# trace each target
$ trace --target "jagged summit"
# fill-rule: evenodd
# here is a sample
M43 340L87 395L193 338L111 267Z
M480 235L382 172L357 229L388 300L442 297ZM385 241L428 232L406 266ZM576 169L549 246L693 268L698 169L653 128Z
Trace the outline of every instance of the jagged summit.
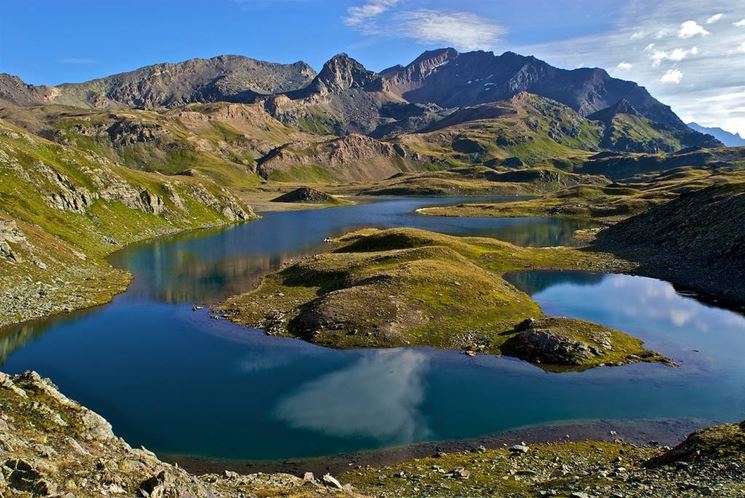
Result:
M634 116L639 116L640 114L629 101L625 99L622 99L613 105L605 109L599 111L588 116L589 119L602 122L608 124L612 121L614 117L620 114L626 114Z
M380 77L375 72L367 70L362 64L345 54L341 53L333 57L325 63L322 69L310 85L309 88L318 92L336 92L351 89L364 89L371 90L380 89Z

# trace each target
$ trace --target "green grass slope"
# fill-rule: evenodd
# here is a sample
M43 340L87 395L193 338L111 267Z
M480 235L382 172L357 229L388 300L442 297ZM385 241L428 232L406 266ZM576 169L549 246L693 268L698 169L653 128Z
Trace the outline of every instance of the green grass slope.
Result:
M54 143L0 120L0 326L57 311L87 306L105 300L124 287L128 277L110 266L101 258L129 243L177 231L249 220L254 216L250 209L222 187L209 180L178 176L172 177L130 169L85 149Z
M578 162L600 149L601 129L597 124L583 118L570 108L549 99L526 93L521 93L509 100L459 110L419 133L403 135L398 140L421 154L459 163L477 163L498 164L514 162L530 165Z

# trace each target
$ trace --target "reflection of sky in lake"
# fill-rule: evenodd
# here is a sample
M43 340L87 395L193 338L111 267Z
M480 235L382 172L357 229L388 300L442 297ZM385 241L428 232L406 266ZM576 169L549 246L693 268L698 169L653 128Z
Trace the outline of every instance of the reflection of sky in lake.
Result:
M388 444L403 443L423 439L428 431L419 414L420 405L424 396L422 381L428 358L423 353L412 350L399 350L378 351L362 358L350 366L306 383L278 403L276 415L293 427L323 432L333 436L363 436L373 438Z
M667 283L636 277L561 273L554 287L548 274L541 272L537 299L549 313L582 317L615 326L645 339L649 345L681 362L680 368L641 364L561 374L549 373L517 359L484 355L472 359L457 352L422 348L386 350L331 350L294 339L273 337L226 322L210 319L207 310L192 312L188 306L121 298L101 310L56 321L8 357L3 369L16 373L31 367L50 377L70 396L105 416L126 440L159 452L235 458L276 459L339 453L422 440L475 437L525 425L579 419L676 417L734 421L745 417L745 377L740 357L745 348L742 317L728 311L707 307L669 292ZM680 325L679 313L665 315L666 309L685 310L686 322ZM709 326L709 330L697 328L698 321Z
M587 286L588 273L533 272L534 286L550 285L552 281L557 283L533 295L547 314L561 314L586 318L626 331L642 339L653 349L663 350L680 361L694 361L701 366L707 362L710 368L717 369L724 367L723 362L745 373L745 362L741 362L745 349L745 318L740 314L705 305L692 298L678 294L672 285L666 282L638 276L588 274L601 280ZM573 282L573 278L583 279L578 283Z

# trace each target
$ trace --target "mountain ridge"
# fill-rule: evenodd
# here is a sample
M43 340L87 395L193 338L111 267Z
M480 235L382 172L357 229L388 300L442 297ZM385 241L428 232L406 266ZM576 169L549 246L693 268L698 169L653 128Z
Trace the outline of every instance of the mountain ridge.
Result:
M316 75L315 71L303 61L290 64L272 63L238 55L219 55L208 59L196 58L176 63L159 63L79 83L65 83L55 86L18 84L12 75L0 74L0 101L22 105L51 103L101 109L123 107L147 108L181 106L189 103L222 101L235 102L251 102L258 96L291 91L305 87Z
M725 146L734 147L745 146L745 137L743 137L738 133L733 133L723 129L720 127L705 127L693 122L691 122L686 125L700 133L710 135L722 142Z
M230 102L263 104L267 112L284 124L309 133L343 136L354 133L380 138L425 131L449 115L464 117L463 109L505 101L525 92L549 99L569 107L584 118L602 120L607 128L602 147L625 152L670 152L688 147L719 146L718 140L692 130L667 106L652 97L645 88L633 82L614 78L601 68L560 69L534 57L508 52L498 55L486 51L459 52L451 47L426 51L406 65L398 65L376 73L345 53L337 54L327 61L318 73L305 63L279 64L230 55L154 65L82 83L47 86L26 85L19 77L0 75L0 103L22 106L58 104L97 109L133 108L138 109L176 108L193 103ZM610 121L603 113L614 115Z

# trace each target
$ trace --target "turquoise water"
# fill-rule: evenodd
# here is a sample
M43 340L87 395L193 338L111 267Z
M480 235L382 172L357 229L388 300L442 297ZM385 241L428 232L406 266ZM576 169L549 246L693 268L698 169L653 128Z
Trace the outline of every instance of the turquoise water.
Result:
M339 351L318 347L298 340L265 336L262 332L209 318L207 310L192 311L193 303L208 303L255 285L260 276L286 261L320 249L322 239L359 226L414 226L448 233L489 236L529 245L570 244L572 231L584 225L558 220L428 218L410 214L415 208L459 199L395 199L372 204L323 210L267 214L262 220L226 230L197 233L136 246L117 254L112 260L137 276L130 290L105 307L9 329L1 337L5 372L34 369L54 380L66 394L102 414L132 445L143 445L156 452L229 458L270 459L324 455L426 440L475 437L529 424L596 418L628 419L666 417L733 420L745 418L745 363L739 359L745 349L745 318L732 312L703 305L689 297L680 296L665 282L638 277L584 273L534 272L510 276L514 282L532 293L547 313L581 317L623 329L646 340L648 345L681 363L677 370L660 365L634 365L563 374L548 373L516 359L483 356L472 358L456 353L423 348Z

